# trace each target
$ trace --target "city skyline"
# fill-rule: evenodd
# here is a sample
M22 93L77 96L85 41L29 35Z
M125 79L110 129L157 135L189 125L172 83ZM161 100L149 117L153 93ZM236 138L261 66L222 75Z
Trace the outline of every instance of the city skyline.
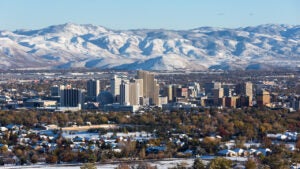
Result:
M229 1L224 2L215 0L211 1L200 1L192 0L188 2L177 0L171 2L154 0L141 2L136 0L124 1L107 1L101 0L97 1L93 0L88 2L80 0L50 1L48 0L41 2L34 0L23 1L14 0L10 1L0 1L2 8L0 12L0 17L1 23L0 30L33 29L37 29L53 25L65 23L92 24L102 26L113 29L140 29L144 28L155 29L191 29L204 26L221 27L232 28L272 23L277 24L288 24L295 25L299 24L300 16L300 11L296 8L300 5L300 1L294 0L282 1L278 0L272 1L268 0L264 1L260 1L256 0L244 2L236 0Z

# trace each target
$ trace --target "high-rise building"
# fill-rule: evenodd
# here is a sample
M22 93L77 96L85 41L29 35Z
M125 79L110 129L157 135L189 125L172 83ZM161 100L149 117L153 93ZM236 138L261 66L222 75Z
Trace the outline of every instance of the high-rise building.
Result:
M96 101L98 94L99 96L100 90L100 81L98 80L90 79L92 80L88 80L87 83L87 97L88 101Z
M237 95L246 96L248 96L251 102L252 102L253 94L253 84L250 82L244 82L246 83L237 84L235 90Z
M60 106L63 107L81 107L82 101L82 91L79 89L73 88L69 88L61 87L60 94L61 98L60 99Z
M150 103L156 105L158 104L159 100L158 101L159 93L159 84L158 86L157 81L154 77L154 74L147 71L138 70L137 73L137 79L143 79L143 97L148 97L150 99Z
M129 84L127 80L122 80L120 86L120 104L123 105L130 105L130 100L129 102L130 96Z
M168 86L164 86L163 91L163 95L167 97L168 98L168 102L172 102L173 100L173 98L172 85L166 85Z
M237 108L244 107L248 107L253 105L251 104L250 106L250 101L249 96L239 96L236 101L236 106Z
M120 94L120 87L122 78L116 75L114 75L114 76L110 81L111 90L111 94L112 94L114 98L114 102L118 102L118 98Z
M264 90L260 90L260 92L259 90L256 96L258 97L256 97L257 101L257 105L260 107L265 106L270 103L270 93L268 91Z
M181 97L180 88L181 90L182 86L183 85L175 84L173 85L172 86L172 91L173 101L175 101L177 97Z
M129 97L129 101L130 105L139 105L140 101L140 97L141 97L143 96L139 94L141 94L140 91L140 84L139 84L141 80L142 79L135 80L137 79L131 79L129 83L129 93L130 91Z
M212 94L213 98L222 98L224 95L224 89L222 88L218 88L216 89L212 89Z
M182 87L181 86L176 88L175 87L174 93L174 97L182 97L187 98L188 96L188 88Z
M244 82L246 83L237 84L235 90L237 95L244 96L248 96L249 98L249 105L252 106L253 94L253 84L250 82Z
M200 84L196 82L190 82L188 85L188 89L189 97L193 97L194 98L200 96L201 88L200 89Z
M253 84L250 82L246 82L245 85L245 95L250 97L252 100L253 96Z
M159 85L156 78L155 80L154 78L154 83L152 96L149 98L152 99L152 104L157 105L159 104L159 93L160 89Z
M219 106L223 105L223 101L225 102L224 98L223 100L224 92L223 88L215 88L217 89L212 89L212 95L210 95L210 98L213 99L213 105L215 106Z
M213 93L213 89L217 89L221 88L222 85L221 82L213 82L209 83L205 83L204 87L205 89L205 93L208 97L208 95L212 95Z
M200 87L200 84L195 82L190 82L188 85L188 96L194 98L200 96L200 89L201 91Z
M135 82L139 84L139 97L143 97L143 79L134 79Z
M230 84L223 84L222 87L224 90L224 96L229 97L230 97L234 95L234 86L236 85Z
M60 96L60 87L57 85L55 85L50 88L51 96Z
M225 97L225 107L236 108L237 102L238 97L237 96L233 96L231 97Z

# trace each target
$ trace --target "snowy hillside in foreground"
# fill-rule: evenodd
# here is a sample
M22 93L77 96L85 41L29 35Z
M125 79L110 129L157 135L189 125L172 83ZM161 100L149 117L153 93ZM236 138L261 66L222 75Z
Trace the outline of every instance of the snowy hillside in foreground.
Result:
M23 68L49 68L49 69L82 67L89 68L100 68L104 69L108 68L121 69L171 70L182 69L196 70L215 69L267 69L277 67L291 68L300 66L300 26L278 25L273 24L233 29L205 27L189 30L182 30L178 31L170 30L151 30L146 29L121 31L108 29L103 27L91 25L69 24L57 25L38 30L18 30L13 32L7 31L0 31L0 69Z

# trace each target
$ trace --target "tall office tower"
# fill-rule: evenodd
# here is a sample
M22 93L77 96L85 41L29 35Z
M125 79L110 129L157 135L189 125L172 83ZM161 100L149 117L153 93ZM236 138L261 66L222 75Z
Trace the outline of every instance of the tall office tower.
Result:
M154 78L154 83L152 97L149 98L152 98L152 102L154 105L158 105L159 103L159 94L160 88L158 83L156 78L155 80Z
M137 81L135 82L139 84L139 97L143 97L143 79L134 79L134 81Z
M50 88L51 96L60 96L60 87L57 85L55 85Z
M251 106L252 105L253 93L253 84L250 82L244 82L246 83L238 84L236 86L236 90L235 90L237 95L246 96L250 97L249 98L249 102Z
M231 84L223 84L222 87L224 90L224 96L229 97L233 96L234 94L234 89L235 85Z
M270 93L268 91L264 90L260 90L259 92L258 90L257 97L257 105L260 107L264 106L270 103Z
M188 96L188 88L182 87L178 88L176 88L176 92L174 93L177 93L173 95L176 97L183 97L187 98Z
M87 97L88 101L96 101L98 94L99 96L100 90L100 81L98 80L90 79L92 80L88 80L87 83Z
M250 82L246 82L245 85L245 95L250 97L252 100L253 94L253 84Z
M176 97L180 97L180 90L178 90L182 88L182 85L177 84L173 84L175 85L172 85L172 89L173 101Z
M168 86L164 86L163 91L163 95L167 97L168 98L168 102L172 102L173 100L173 94L172 89L173 91L172 86L173 85L166 85Z
M159 100L158 101L159 91L159 86L156 79L154 79L154 74L146 71L138 70L137 73L137 79L143 79L143 97L146 97L150 99L151 104L153 104L157 105Z
M223 105L223 100L224 102L223 95L224 97L224 92L223 88L218 88L216 89L212 89L212 93L211 97L212 95L211 99L213 99L213 105L215 106L219 106Z
M120 104L123 105L130 105L129 97L130 98L129 84L127 80L122 80L120 86Z
M189 98L190 97L194 97L194 98L199 96L201 91L200 86L200 84L196 82L190 82L188 85Z
M224 95L224 89L223 88L220 88L216 89L212 89L213 97L214 98L222 98Z
M221 88L221 82L212 82L210 83L205 83L205 87L204 85L205 90L205 94L208 95L212 95L213 93L212 89L213 91L213 89L217 89Z
M140 97L142 97L140 94L140 83L139 85L140 80L132 79L131 79L129 83L129 101L130 105L139 105L140 99Z
M250 102L248 101L250 101L249 96L239 96L236 101L236 107L240 108L241 107L248 107L253 105L251 104L250 106Z
M61 88L60 93L61 98L60 101L60 106L63 107L81 107L82 101L82 91L80 89L72 88Z
M251 97L253 96L252 86L253 86L251 82L244 82L246 83L241 83L236 85L236 89L235 90L237 94L238 95L252 96Z
M225 105L223 106L231 108L236 108L237 106L237 101L238 97L237 96L233 96L231 97L225 97Z
M118 98L120 94L120 87L122 78L116 75L114 75L114 76L110 81L111 90L111 94L112 94L114 98L114 102L117 102L118 101L117 97Z

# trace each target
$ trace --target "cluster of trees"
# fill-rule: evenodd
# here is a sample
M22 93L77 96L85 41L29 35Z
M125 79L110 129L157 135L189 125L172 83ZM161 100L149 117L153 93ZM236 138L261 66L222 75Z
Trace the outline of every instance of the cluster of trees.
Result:
M165 131L180 133L185 133L192 137L197 137L215 134L222 136L224 141L234 137L245 137L246 140L262 140L266 133L281 133L288 130L291 131L299 131L300 125L300 112L289 112L286 110L275 110L255 108L246 108L244 109L227 109L223 110L213 109L197 109L191 112L180 111L167 113L157 110L147 113L140 114L120 113L113 112L109 113L80 111L78 112L52 113L54 112L39 112L32 110L4 111L0 111L0 122L2 126L9 124L21 124L27 127L32 127L38 123L49 124L56 124L63 128L71 123L69 122L75 122L79 125L83 125L87 122L91 122L93 124L106 124L109 122L119 124L125 124L136 125L135 129L144 130L151 132L155 129L161 137L167 136Z
M146 143L139 143L134 141L118 142L124 144L121 153L113 152L110 147L101 143L100 141L96 143L100 149L96 151L89 150L77 152L72 151L70 146L71 142L61 137L54 141L59 147L53 151L44 151L34 150L29 146L14 146L13 153L20 159L20 163L34 163L38 161L38 157L45 156L46 163L69 162L98 162L107 160L120 158L157 159L169 157L179 157L178 152L183 152L188 149L194 150L198 154L214 154L221 149L220 145L225 141L235 138L236 142L236 147L243 148L246 140L255 140L261 142L263 147L271 148L273 151L270 156L263 157L259 157L259 163L263 165L274 166L280 165L287 166L292 162L300 162L300 138L296 144L297 151L293 152L289 150L283 145L272 145L271 140L266 137L266 133L280 133L287 130L299 132L300 126L300 112L289 112L285 110L275 110L255 108L247 108L243 109L226 109L222 110L214 109L196 109L190 112L181 111L173 112L163 112L158 109L145 113L140 114L122 113L110 112L112 113L94 112L88 112L84 111L59 113L53 112L41 112L30 110L6 111L0 111L0 123L4 126L8 124L21 124L29 129L41 123L48 124L56 124L62 127L66 126L72 122L82 125L88 121L94 124L107 124L108 122L118 124L123 127L118 130L123 131L147 131L156 135L158 139L149 140L148 144L159 146L163 144L167 147L167 151L155 153L145 153ZM15 144L18 138L17 133L5 132L0 143L11 145ZM184 146L178 146L168 139L179 133L183 133L193 139L184 138L180 139L186 143ZM35 134L28 135L32 141L39 141L39 139ZM210 135L220 135L223 139L211 139ZM1 149L1 153L9 153ZM198 138L204 138L202 142Z

